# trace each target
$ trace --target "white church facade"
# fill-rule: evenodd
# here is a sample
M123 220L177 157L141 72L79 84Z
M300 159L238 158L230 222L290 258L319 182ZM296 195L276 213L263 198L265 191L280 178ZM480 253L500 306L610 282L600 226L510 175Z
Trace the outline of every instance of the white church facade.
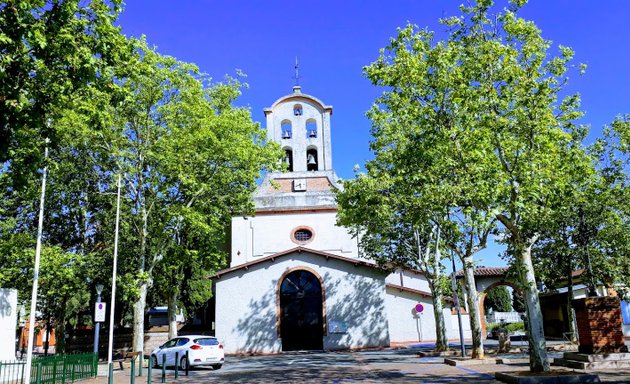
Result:
M416 271L385 272L369 260L361 257L357 241L347 229L336 225L336 206L334 190L342 187L332 167L331 132L331 117L333 109L316 98L303 93L297 85L292 93L279 99L265 111L268 139L279 143L284 150L288 171L269 173L254 194L255 215L234 217L232 221L230 267L217 273L215 277L215 334L223 343L226 353L272 353L295 350L333 350L389 346L393 344L430 342L435 340L435 324L429 285L424 275ZM449 309L444 310L449 339L458 335L457 321ZM418 304L423 304L423 312L416 311Z

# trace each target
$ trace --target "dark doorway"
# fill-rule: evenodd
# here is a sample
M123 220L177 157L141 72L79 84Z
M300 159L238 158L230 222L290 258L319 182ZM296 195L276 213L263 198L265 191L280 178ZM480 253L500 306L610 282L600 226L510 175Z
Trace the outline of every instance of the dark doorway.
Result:
M283 280L280 289L281 329L282 351L307 350L323 350L323 326L322 293L321 285L316 275L304 270L296 270L288 274Z

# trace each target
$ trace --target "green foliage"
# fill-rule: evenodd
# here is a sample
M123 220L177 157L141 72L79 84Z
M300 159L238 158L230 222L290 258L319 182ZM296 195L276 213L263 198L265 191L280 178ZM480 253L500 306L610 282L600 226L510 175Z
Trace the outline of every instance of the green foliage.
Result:
M512 304L513 310L520 313L525 312L526 308L525 307L525 303L524 298L521 292L513 288L512 293Z
M21 188L28 184L38 167L42 165L44 138L50 138L55 149L60 142L56 125L47 122L56 120L57 115L67 107L68 100L76 97L89 88L107 89L112 86L111 67L126 60L129 51L126 39L114 23L120 9L121 0L97 0L86 2L75 0L9 0L0 5L0 163L8 162L7 168L11 171L12 185Z
M0 161L7 161L0 170L0 284L18 288L22 299L28 295L31 286L32 262L41 179L21 164L26 161L35 168L41 165L41 139L49 135L53 140L48 161L48 182L46 195L42 265L55 270L41 273L39 311L58 326L58 335L64 335L64 327L91 322L88 304L98 282L110 287L114 232L116 181L118 173L124 176L121 210L116 320L126 318L130 307L142 298L142 288L157 282L151 296L161 305L172 292L177 292L180 305L193 309L211 297L211 286L205 278L213 271L224 266L228 251L225 245L231 216L252 211L251 194L263 169L275 169L282 153L276 145L266 143L264 131L251 120L249 109L232 106L244 85L232 78L213 83L194 66L157 53L143 41L127 40L112 24L120 3L93 1L86 6L70 1L48 2L23 1L0 6L0 18L10 18L18 11L26 29L9 33L46 28L46 46L51 48L71 32L76 46L47 51L37 48L21 56L19 69L11 64L26 43L30 48L34 40L7 41L5 29L0 29L0 99L1 145L9 145ZM27 96L25 104L16 103L5 89L19 86ZM9 69L33 74L30 79L2 75ZM59 37L48 31L43 19L55 20ZM41 55L49 55L50 68L43 68ZM80 76L70 64L82 65ZM50 127L38 124L52 117Z
M390 189L402 192L402 200L439 226L446 244L463 259L484 247L488 234L497 233L508 245L508 256L531 306L527 310L530 323L531 368L536 371L548 369L537 288L530 251L545 230L572 200L567 200L578 181L596 173L581 141L587 131L574 122L581 114L578 94L561 97L563 87L567 81L573 52L567 47L558 47L558 56L549 55L550 42L544 40L536 25L517 16L518 9L525 1L512 2L509 8L495 15L491 15L492 1L481 1L469 6L462 6L463 16L443 20L450 32L446 39L436 42L433 34L410 25L402 29L377 60L365 69L366 77L385 90L368 114L373 123L371 147L376 156L367 166L367 178L377 178L380 191L388 203ZM348 205L359 206L365 202L357 199ZM464 261L467 268L474 264L469 258Z
M505 328L508 333L520 331L524 331L525 329L524 322L516 322L514 323L508 323L505 327Z
M498 286L491 289L487 294L484 300L484 308L486 313L488 313L491 307L494 311L503 312L508 312L512 311L512 301L510 293L506 286Z

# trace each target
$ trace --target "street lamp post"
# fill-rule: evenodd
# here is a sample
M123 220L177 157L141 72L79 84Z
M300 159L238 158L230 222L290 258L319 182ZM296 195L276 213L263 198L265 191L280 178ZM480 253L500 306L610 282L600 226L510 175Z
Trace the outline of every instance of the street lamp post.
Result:
M94 344L94 348L93 352L97 354L98 354L99 348L100 321L99 322L95 315L95 323ZM104 287L102 284L98 284L97 286L96 284L97 297L96 302L97 306L102 303L101 302L101 294Z
M24 382L29 383L31 378L32 356L34 341L35 319L38 288L40 258L42 245L43 221L47 171L48 145L50 141L47 137L45 140L44 165L42 179L42 184L38 223L38 227L33 275L33 280L31 301L29 319L28 345L27 348L27 359L24 371Z

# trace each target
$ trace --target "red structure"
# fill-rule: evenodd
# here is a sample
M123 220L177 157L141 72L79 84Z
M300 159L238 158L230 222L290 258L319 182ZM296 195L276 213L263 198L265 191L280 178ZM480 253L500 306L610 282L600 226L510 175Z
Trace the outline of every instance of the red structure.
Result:
M628 348L624 343L624 338L622 328L622 319L620 305L620 301L618 297L606 296L608 297L590 297L573 300L573 306L575 310L577 320L579 339L579 352L584 353L604 353L627 352Z

